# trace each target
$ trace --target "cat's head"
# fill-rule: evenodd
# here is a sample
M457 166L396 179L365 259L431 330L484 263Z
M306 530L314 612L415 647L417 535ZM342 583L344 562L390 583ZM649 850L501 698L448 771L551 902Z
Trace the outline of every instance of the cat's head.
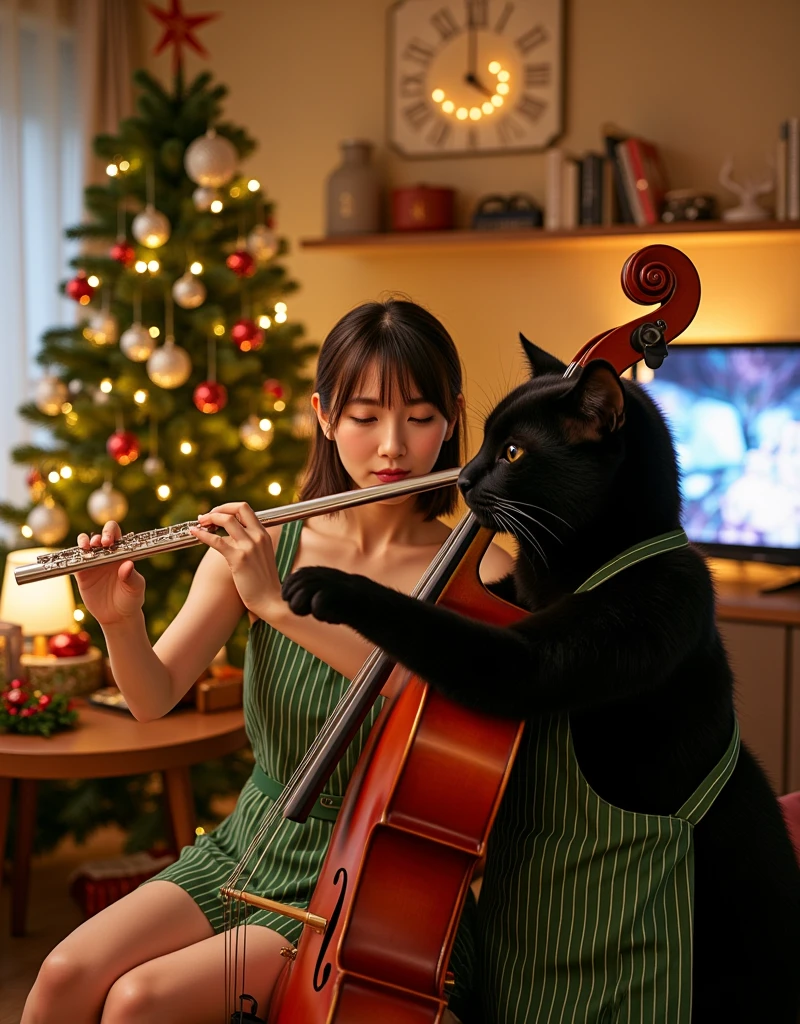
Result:
M629 521L631 542L678 526L679 498L674 454L669 433L657 409L640 388L621 379L610 363L596 359L565 378L566 364L519 336L532 371L531 379L513 390L487 417L481 450L463 469L458 484L470 508L485 527L514 534L525 549L548 551L600 530L617 530Z

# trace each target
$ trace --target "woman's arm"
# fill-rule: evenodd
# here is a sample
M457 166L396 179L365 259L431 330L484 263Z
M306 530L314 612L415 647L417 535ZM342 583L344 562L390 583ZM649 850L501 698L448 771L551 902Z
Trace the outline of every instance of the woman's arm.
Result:
M210 550L198 566L190 591L182 608L154 646L150 644L142 612L116 623L103 626L113 675L131 711L138 720L147 721L161 717L173 708L207 666L230 636L245 610L234 585L225 559Z

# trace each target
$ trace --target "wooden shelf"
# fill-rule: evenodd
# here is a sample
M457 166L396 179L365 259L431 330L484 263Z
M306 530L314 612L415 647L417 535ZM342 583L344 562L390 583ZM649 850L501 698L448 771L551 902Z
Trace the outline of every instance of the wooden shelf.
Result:
M367 250L374 253L424 248L456 249L480 247L495 248L542 246L554 241L576 242L619 237L640 238L679 235L723 235L732 237L741 236L755 240L756 235L779 236L794 232L800 239L800 221L758 221L739 223L723 221L706 221L656 225L641 227L624 224L604 226L591 226L560 230L526 229L503 231L464 229L430 232L388 232L372 234L302 239L299 245L305 250L334 250L353 253Z

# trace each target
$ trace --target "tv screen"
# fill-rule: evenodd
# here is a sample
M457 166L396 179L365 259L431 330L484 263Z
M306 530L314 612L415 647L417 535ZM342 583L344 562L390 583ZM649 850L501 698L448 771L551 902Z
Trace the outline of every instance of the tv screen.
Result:
M668 358L654 374L639 364L637 378L661 409L671 429L678 454L684 510L684 527L690 539L704 547L708 554L800 565L800 342L794 343L727 344L717 343L671 345Z

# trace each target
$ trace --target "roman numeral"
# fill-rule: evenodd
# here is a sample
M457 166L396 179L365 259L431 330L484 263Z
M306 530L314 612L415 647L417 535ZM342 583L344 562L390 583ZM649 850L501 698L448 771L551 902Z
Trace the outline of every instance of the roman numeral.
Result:
M427 141L437 146L443 146L450 134L451 130L451 125L446 121L440 119L427 135Z
M520 99L515 108L521 115L536 123L546 109L547 104L525 93Z
M551 71L551 65L548 63L540 63L538 64L526 64L524 68L525 84L525 88L541 86L545 86L550 83Z
M402 75L400 83L399 92L401 97L410 99L419 97L424 95L425 89L424 73L422 72L415 75Z
M537 25L524 34L516 40L516 45L524 56L538 46L544 43L548 38L547 32L541 25Z
M447 41L459 33L461 29L449 8L443 7L438 10L431 18L431 22L440 34L441 41Z
M403 114L411 125L416 130L420 130L432 116L432 112L426 102L421 100L415 104L408 106L403 109Z
M515 4L507 2L495 26L494 31L499 34L503 32L513 12Z
M467 23L470 28L486 28L488 23L488 0L467 0Z
M497 129L499 140L502 145L508 145L523 137L523 132L521 128L513 118L507 117L497 123Z
M435 55L435 50L425 43L415 39L410 42L406 47L403 53L403 58L418 63L427 68L431 61Z

